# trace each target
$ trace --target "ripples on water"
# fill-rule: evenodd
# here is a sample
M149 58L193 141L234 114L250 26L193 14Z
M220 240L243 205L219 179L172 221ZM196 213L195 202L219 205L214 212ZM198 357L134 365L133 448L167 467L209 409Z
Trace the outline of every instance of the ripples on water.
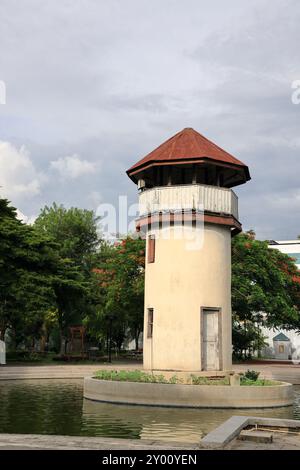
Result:
M294 407L250 410L241 409L229 410L160 408L156 407L128 406L99 403L83 399L83 380L48 380L8 381L0 382L0 433L20 433L43 434L101 436L118 438L157 439L192 442L198 442L203 436L234 414L289 418L300 419L300 386L294 386L295 398Z

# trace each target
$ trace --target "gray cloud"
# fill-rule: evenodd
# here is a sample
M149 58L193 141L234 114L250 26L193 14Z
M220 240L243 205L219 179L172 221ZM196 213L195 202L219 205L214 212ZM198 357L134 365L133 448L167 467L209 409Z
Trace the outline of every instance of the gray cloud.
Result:
M0 141L6 141L19 151L24 145L27 152L27 179L23 180L21 171L0 168L1 193L6 193L26 216L36 215L40 207L53 201L95 209L99 201L116 203L119 194L128 194L131 203L137 200L136 188L126 176L125 169L183 127L192 126L248 164L252 175L252 181L236 190L240 198L240 216L245 228L255 228L260 238L293 238L300 232L299 161L300 140L299 131L300 107L291 103L291 82L300 78L298 45L300 41L300 6L298 0L246 0L210 1L148 0L59 0L2 0L0 4L0 80L5 80L7 91L7 105L0 105ZM29 188L26 199L11 191L12 185L18 185L20 191L33 180L36 185ZM77 177L57 178L57 170L67 169ZM5 187L4 172L10 185L9 192ZM85 164L68 158L75 155ZM55 171L51 162L57 162Z

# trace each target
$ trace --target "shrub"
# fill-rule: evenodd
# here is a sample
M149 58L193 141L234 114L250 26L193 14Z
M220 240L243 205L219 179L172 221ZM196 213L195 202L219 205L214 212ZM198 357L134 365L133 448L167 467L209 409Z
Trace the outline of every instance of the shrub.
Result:
M229 378L227 377L219 377L213 378L202 376L196 376L192 374L191 377L191 381L192 385L229 385Z
M256 381L258 378L260 374L261 373L254 370L250 370L248 369L244 374L243 378L244 377L246 379L253 380L251 381Z
M244 386L269 386L280 385L281 383L281 382L265 379L258 379L254 381L254 380L247 379L243 377L242 377L241 381L241 385Z
M163 375L156 375L143 372L138 370L128 371L120 371L112 370L110 371L106 370L96 371L94 378L102 380L123 381L132 382L155 383L178 383L174 382L174 378L170 379L170 381L166 379Z
M38 362L42 360L43 358L47 356L47 353L41 353L33 351L23 350L19 351L11 351L7 352L6 356L7 362Z
M258 378L260 374L261 373L253 370L247 370L243 375L241 378L241 385L265 386L278 385L280 384L280 382L272 381L274 380L262 379Z
M172 384L181 384L185 383L175 375L168 379L161 375L157 375L137 370L128 371L124 370L119 371L113 370L101 370L94 373L94 378L101 380L117 381L134 382L149 383ZM229 385L229 377L210 377L191 375L190 378L190 382L186 382L186 384L199 385L209 385L214 386L219 385ZM263 379L255 379L247 378L245 373L241 380L241 385L255 385L253 386L275 385L279 384L279 382ZM259 373L255 373L257 378Z

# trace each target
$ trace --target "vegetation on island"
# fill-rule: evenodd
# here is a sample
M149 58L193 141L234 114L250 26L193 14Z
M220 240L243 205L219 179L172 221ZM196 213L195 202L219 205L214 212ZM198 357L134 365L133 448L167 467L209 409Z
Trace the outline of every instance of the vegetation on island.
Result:
M145 372L140 370L100 370L95 373L93 378L100 380L128 382L154 383L167 384L201 385L206 385L217 386L223 385L230 386L230 380L229 375L222 377L213 377L197 376L192 374L185 378L176 376L176 374L168 378L161 374L160 375ZM264 386L279 385L281 382L265 379L258 379L259 372L252 371L248 371L244 374L241 374L241 378L240 385L255 386Z

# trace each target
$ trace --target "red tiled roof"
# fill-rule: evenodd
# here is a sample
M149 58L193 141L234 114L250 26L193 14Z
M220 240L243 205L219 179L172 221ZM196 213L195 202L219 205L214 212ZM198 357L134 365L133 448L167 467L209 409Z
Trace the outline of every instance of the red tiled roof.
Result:
M185 128L163 143L158 147L131 167L127 172L129 176L140 168L146 167L152 163L170 164L177 161L192 160L200 160L204 159L213 160L229 165L243 167L248 175L248 179L250 179L248 168L245 164L221 148L193 129L191 128Z

